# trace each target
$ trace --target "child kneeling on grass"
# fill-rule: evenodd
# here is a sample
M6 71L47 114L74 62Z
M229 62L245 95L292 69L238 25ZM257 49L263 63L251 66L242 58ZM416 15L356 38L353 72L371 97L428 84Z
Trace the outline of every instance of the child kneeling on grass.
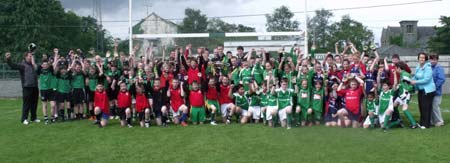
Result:
M126 124L130 129L132 127L131 122L131 110L132 96L130 92L129 92L127 88L127 84L124 82L120 82L120 90L117 97L118 104L117 102L118 109L117 109L120 120L121 125L123 128Z
M110 115L109 108L109 102L107 94L104 90L103 84L98 84L96 87L96 91L94 97L94 111L96 118L96 120L94 124L99 124L97 125L101 128L107 125L108 120Z

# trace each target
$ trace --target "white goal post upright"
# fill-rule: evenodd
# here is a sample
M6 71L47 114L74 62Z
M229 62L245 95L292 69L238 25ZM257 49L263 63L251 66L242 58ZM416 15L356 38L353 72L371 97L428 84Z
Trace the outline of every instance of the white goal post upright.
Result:
M132 0L129 0L129 14L128 12L129 16L128 14L129 18L129 54L131 55L133 47L132 40L133 42L132 37L133 39L132 23Z

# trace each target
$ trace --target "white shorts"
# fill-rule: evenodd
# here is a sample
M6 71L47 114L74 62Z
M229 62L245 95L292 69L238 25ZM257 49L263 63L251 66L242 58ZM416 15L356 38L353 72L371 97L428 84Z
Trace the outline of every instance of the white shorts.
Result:
M378 117L380 125L383 125L385 117L385 113L381 114L379 114ZM389 120L391 120L390 118ZM369 122L369 124L370 124L370 123Z
M287 117L287 115L286 110L288 109L284 108L278 111L278 115L280 120L281 121L285 120Z
M261 113L261 107L259 106L250 106L248 111L250 112L248 113L253 115L249 115L247 116L252 116L254 120L255 119L260 119Z
M226 117L227 115L227 109L231 107L233 104L234 103L224 103L226 104L221 104L220 107L222 115L222 117Z
M272 118L272 114L271 113L278 110L278 106L267 106L266 113L266 120L271 120Z
M185 105L181 105L178 109L178 110L176 113L172 107L170 107L170 110L173 116L173 117L177 117L181 115L183 112L181 108L181 107Z
M371 124L369 114L364 121L363 124L364 125L370 125ZM374 124L376 124L381 120L376 120L375 119ZM374 115L375 117L378 115ZM384 116L382 117L384 118ZM384 119L382 120L384 121Z
M240 111L241 114L240 115L241 117L246 116L248 116L248 112L249 114L248 110L240 109L241 113Z
M397 97L394 102L394 104L403 105L407 104L407 103L409 99L409 97L403 97L403 100L401 97Z

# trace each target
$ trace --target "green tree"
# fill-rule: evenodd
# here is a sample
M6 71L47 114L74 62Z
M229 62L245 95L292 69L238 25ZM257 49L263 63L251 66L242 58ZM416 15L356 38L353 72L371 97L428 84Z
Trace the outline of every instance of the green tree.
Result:
M431 51L434 52L442 54L450 54L450 17L446 16L441 16L440 21L440 22L442 26L440 27L435 27L436 33L428 42L428 46Z
M350 16L346 15L338 22L333 23L330 28L330 35L333 37L330 37L328 43L327 41L328 46L327 47L331 50L334 46L334 44L340 40L347 40L352 42L356 47L357 48L361 49L363 46L363 42L369 43L368 42L373 42L373 34L371 30L370 30L365 26L361 23L357 21L350 18Z
M295 14L290 11L288 7L284 6L277 8L271 15L267 14L266 17L266 23L267 31L272 32L290 31L294 31L298 30L299 22L297 21L293 21L291 20Z
M111 38L105 30L101 30L97 25L97 21L91 17L81 17L72 12L65 12L59 0L42 0L38 1L20 0L3 0L0 6L0 46L0 54L10 50L13 53L24 53L27 49L27 45L32 42L38 44L37 58L39 58L41 53L50 53L54 47L60 48L62 53L66 54L69 49L79 48L86 52L89 48L94 47L99 51L107 48L111 42ZM95 47L97 38L102 39L103 45ZM14 55L16 60L21 58L20 55Z
M330 34L330 28L331 20L329 20L333 17L333 13L331 11L323 9L321 9L315 11L315 16L311 18L308 22L308 31L310 35L309 36L308 41L311 46L313 41L314 43L315 41L316 48L316 52L322 53L325 52L329 51L328 44L329 40L332 36Z
M182 24L179 28L179 31L182 33L202 33L207 31L208 22L207 19L206 15L202 14L200 10L198 10L190 8L186 8L185 11L185 17L182 22Z
M217 18L213 18L208 21L208 24L207 31L212 33L216 33L235 32L254 32L255 30L255 28L246 26L241 24L238 24L238 25L225 22L222 20Z

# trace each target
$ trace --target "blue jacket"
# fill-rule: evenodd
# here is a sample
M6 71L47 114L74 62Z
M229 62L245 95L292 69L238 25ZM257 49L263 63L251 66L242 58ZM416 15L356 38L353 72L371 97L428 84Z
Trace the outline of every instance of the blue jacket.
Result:
M416 82L415 86L417 90L424 90L426 94L427 93L430 93L435 91L436 89L432 74L433 72L431 66L432 65L428 62L426 62L421 68L419 64L416 68L415 73L415 74L413 78Z
M432 65L433 77L434 82L436 87L436 96L441 96L442 94L442 87L445 82L446 79L444 69L438 64L434 65Z

